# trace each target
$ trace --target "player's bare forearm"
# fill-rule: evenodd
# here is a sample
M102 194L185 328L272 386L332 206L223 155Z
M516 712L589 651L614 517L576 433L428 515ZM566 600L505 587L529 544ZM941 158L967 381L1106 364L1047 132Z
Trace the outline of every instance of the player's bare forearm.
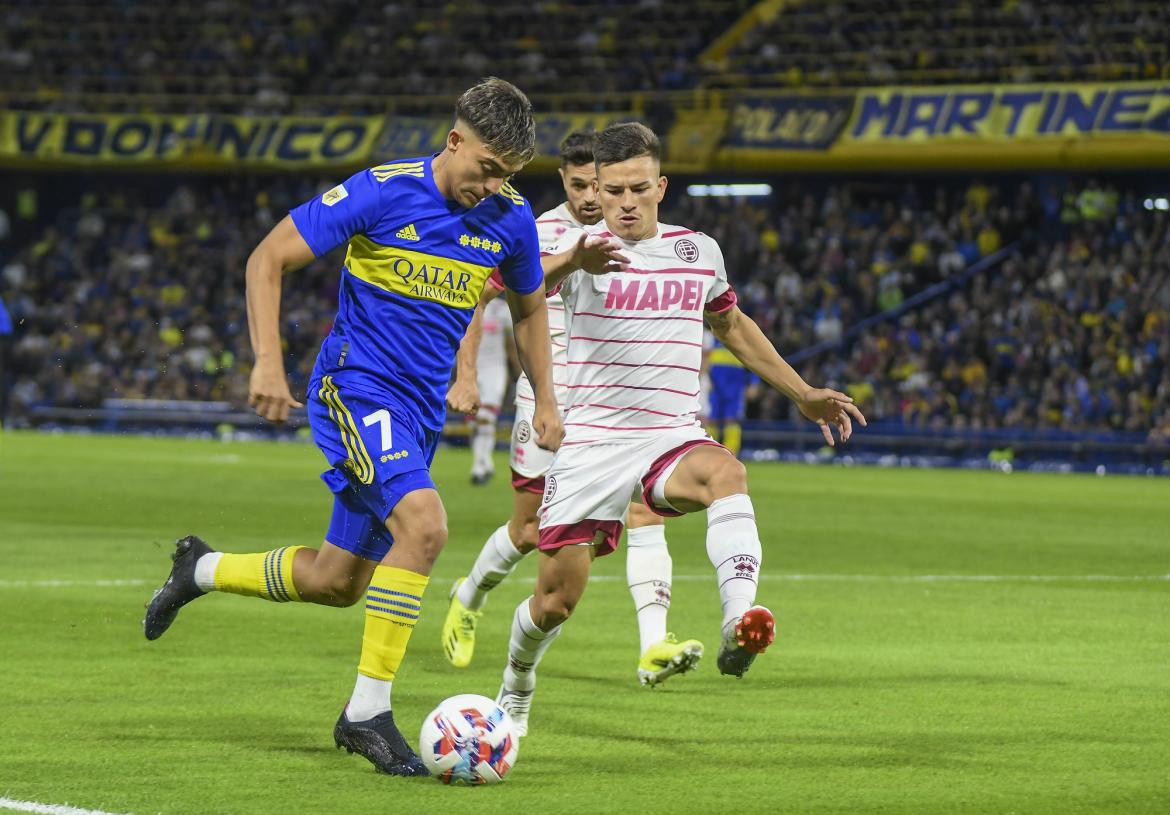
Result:
M456 356L456 381L474 381L477 374L477 367L476 362L482 340L484 307L485 303L482 297L480 302L476 307L471 321L459 346Z
M718 314L707 313L705 317L715 337L747 368L790 399L799 402L812 389L795 370L785 361L755 322L745 315L736 305Z
M719 314L707 314L706 319L716 337L744 366L791 399L804 416L818 425L827 444L834 445L833 428L843 443L851 437L853 419L866 426L865 417L847 394L827 388L811 388L780 355L755 322L742 313L736 305Z
M292 397L285 375L279 330L279 317L283 274L303 266L313 258L313 253L297 230L290 217L286 216L261 242L249 256L246 266L246 300L250 339L256 361L249 381L249 403L259 415L270 421L281 422L287 420L289 408L303 406Z
M300 235L290 217L286 216L269 233L252 252L246 263L246 301L251 345L257 361L279 360L281 355L281 341L279 331L279 318L282 278L284 274L303 266L313 259L313 253Z
M581 268L575 261L573 248L559 253L542 255L541 264L545 277L545 289L549 292L554 291L569 275Z
M555 397L552 379L551 345L544 291L539 289L529 294L521 295L509 290L506 294L513 318L513 328L520 365L532 384L538 403L545 399L555 405Z
M557 450L565 433L553 386L552 373L551 347L545 293L541 288L529 294L521 295L510 290L506 293L513 318L513 331L520 363L534 390L536 403L532 420L538 446L548 450Z

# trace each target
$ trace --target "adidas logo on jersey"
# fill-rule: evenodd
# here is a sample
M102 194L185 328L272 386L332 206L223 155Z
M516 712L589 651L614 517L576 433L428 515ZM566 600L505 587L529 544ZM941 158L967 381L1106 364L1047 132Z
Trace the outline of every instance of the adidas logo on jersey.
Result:
M395 236L404 240L417 241L421 240L413 224L409 224L395 233Z

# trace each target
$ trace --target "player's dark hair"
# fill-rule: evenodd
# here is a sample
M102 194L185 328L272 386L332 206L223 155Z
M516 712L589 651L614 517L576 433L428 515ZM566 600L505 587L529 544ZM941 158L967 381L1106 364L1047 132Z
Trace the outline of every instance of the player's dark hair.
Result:
M494 77L488 77L464 92L456 103L455 118L466 123L493 153L506 160L515 160L527 163L535 154L535 127L531 103L523 92L507 81Z
M594 147L594 157L598 166L616 163L641 156L648 155L656 160L660 159L661 147L660 140L650 128L638 122L623 122L609 125L596 136Z
M562 167L590 164L594 163L594 146L596 135L593 131L573 131L560 144L560 159Z

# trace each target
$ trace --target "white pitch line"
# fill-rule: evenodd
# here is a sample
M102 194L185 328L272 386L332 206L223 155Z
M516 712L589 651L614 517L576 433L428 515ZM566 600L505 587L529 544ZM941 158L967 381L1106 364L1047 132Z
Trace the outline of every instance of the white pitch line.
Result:
M41 588L76 588L139 586L150 585L153 581L138 579L100 579L98 580L0 580L0 589Z
M818 574L777 573L761 575L761 579L766 582L882 583L1118 583L1170 582L1170 575L994 575L956 574L892 575L868 574ZM158 581L138 579L108 579L104 580L0 580L0 590L31 588L38 589L112 587L138 587L156 585ZM705 581L714 580L714 573L705 575L677 574L672 577L675 582ZM618 575L593 575L590 582L625 582L626 577ZM535 583L535 576L514 578L513 582ZM433 579L440 582L455 579L455 575L448 576L432 575Z
M47 804L35 802L17 800L4 797L0 797L0 809L4 809L21 812L38 813L45 815L117 815L106 811L81 808L67 805Z

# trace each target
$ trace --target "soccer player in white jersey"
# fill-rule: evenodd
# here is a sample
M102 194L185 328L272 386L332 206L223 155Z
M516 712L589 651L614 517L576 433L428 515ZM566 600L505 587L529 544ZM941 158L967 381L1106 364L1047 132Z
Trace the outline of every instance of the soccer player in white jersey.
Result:
M631 495L659 515L672 515L707 510L706 551L715 570L722 604L722 643L717 662L721 673L740 677L775 638L773 612L755 602L762 549L743 465L724 447L712 441L697 422L704 319L719 342L762 379L793 400L803 415L819 424L827 443L834 444L833 427L843 442L852 434L851 417L864 425L865 419L847 394L811 387L785 362L756 324L738 309L718 244L706 235L658 222L658 208L668 181L660 175L658 138L642 124L610 125L596 137L595 156L603 221L584 232L620 241L628 269L595 275L565 270L546 275L546 288L559 284L568 334L566 436L547 473L539 526L540 565L535 593L517 606L498 702L513 716L519 733L526 734L538 663L583 594L593 558L615 550ZM562 236L561 246L578 243L580 232L571 229Z
M481 321L482 337L476 358L476 381L480 399L475 418L471 446L473 457L471 480L474 485L487 484L494 475L493 453L495 446L497 421L507 387L509 351L512 324L511 315L504 300L494 298L485 305Z
M455 583L441 637L444 653L456 668L469 666L474 651L476 626L488 593L511 573L524 556L535 549L538 539L538 511L552 454L537 446L532 429L534 395L527 377L521 376L517 383L516 412L510 449L514 503L511 519L488 537L467 577ZM672 563L665 536L664 519L638 504L630 504L628 519L627 581L635 605L639 631L638 679L643 685L654 686L673 675L694 669L702 655L704 646L697 640L678 640L666 631L671 595ZM592 132L573 132L562 142L560 174L566 195L565 202L537 217L538 238L546 250L560 241L565 233L600 221ZM568 401L564 308L558 295L548 297L555 388L562 410ZM472 410L476 400L468 385L476 381L476 371L467 363L476 359L477 323L474 319L460 348L458 374L448 399L453 409ZM479 404L491 401L480 385ZM484 298L494 297L499 291L485 287Z

